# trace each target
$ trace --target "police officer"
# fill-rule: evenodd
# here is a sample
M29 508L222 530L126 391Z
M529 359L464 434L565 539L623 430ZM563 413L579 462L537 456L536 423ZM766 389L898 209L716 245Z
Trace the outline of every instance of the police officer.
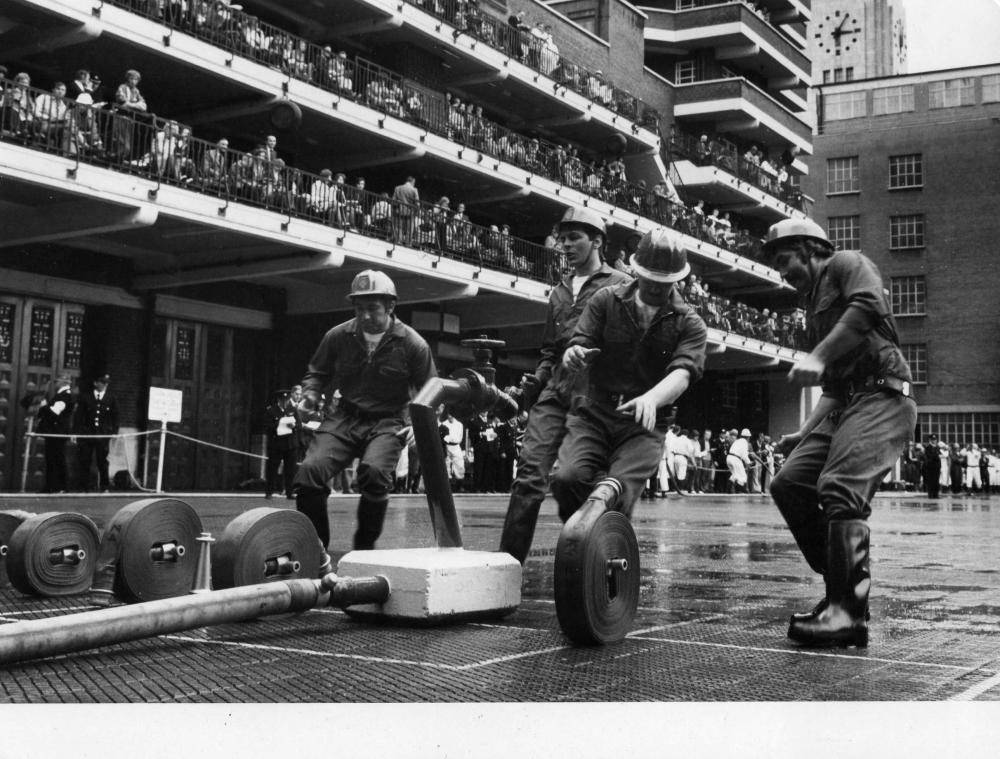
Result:
M690 265L675 233L660 228L644 234L629 262L638 279L597 292L587 305L564 352L563 366L575 375L589 368L566 422L567 434L559 451L558 470L552 486L562 520L567 520L588 498L604 501L605 507L630 515L647 479L658 469L674 402L704 371L708 331L701 317L683 299L674 285L689 276ZM607 477L594 485L597 473L607 471Z
M923 452L921 463L921 471L925 487L930 498L938 498L940 489L941 462L940 449L937 436L932 434L929 438Z
M630 281L630 277L611 268L601 260L601 252L607 237L605 222L600 215L589 209L570 208L566 211L558 226L557 243L573 269L553 289L549 297L548 311L542 340L541 355L534 374L526 374L522 381L525 407L530 409L499 547L524 563L532 542L538 514L548 488L548 476L565 432L565 421L571 402L573 376L562 367L561 356L585 306L597 291L605 287Z
M868 645L869 531L870 500L913 432L917 408L910 394L911 372L899 348L898 334L879 272L870 259L855 251L835 251L821 227L809 220L788 219L771 226L763 249L771 265L805 298L810 353L791 368L787 380L796 387L822 386L822 397L796 433L782 436L777 446L789 456L771 484L771 493L810 567L825 577L826 596L811 612L793 615L787 636L808 646Z
M353 544L355 549L371 549L381 533L396 466L407 437L404 415L412 392L437 375L428 344L416 331L401 322L393 313L398 296L393 281L382 271L364 270L353 279L349 295L356 316L328 331L315 351L302 382L303 396L299 410L310 414L323 394L331 398L337 389L341 400L315 431L313 439L294 479L297 509L308 516L316 528L321 543L326 549L330 537L327 501L330 480L359 457L356 475L360 498Z
M298 463L298 458L302 435L302 427L296 415L295 399L291 390L286 389L275 391L271 402L265 409L266 448L267 456L265 471L265 498L270 499L276 487L278 467L282 465L283 489L287 499L293 498L293 482Z
M98 473L98 490L106 492L110 487L108 456L110 445L110 437L116 435L119 429L119 413L116 400L108 391L110 374L102 374L94 379L92 392L81 394L78 405L75 428L76 434L81 435L77 443L79 489L85 492L90 489L90 463L95 460Z
M67 464L65 454L67 438L71 431L71 421L75 403L72 392L72 381L70 376L63 374L56 379L54 392L51 397L42 400L39 408L37 433L54 436L44 438L45 480L45 492L50 493L64 492L67 488Z

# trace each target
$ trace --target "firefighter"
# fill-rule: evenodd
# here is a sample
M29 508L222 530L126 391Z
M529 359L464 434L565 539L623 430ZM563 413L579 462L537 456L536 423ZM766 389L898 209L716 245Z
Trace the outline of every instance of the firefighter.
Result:
M508 552L523 564L527 557L533 538L539 510L548 488L548 477L565 433L565 421L571 401L573 376L562 368L561 359L566 343L587 303L602 288L630 281L629 276L608 266L600 257L608 235L604 219L594 211L584 208L569 208L558 225L557 237L558 251L564 254L573 269L553 289L549 297L548 313L543 334L540 359L533 374L526 374L522 381L522 408L530 408L500 543L500 550Z
M404 414L412 393L437 374L429 346L417 332L402 322L393 314L398 295L393 281L382 271L364 270L353 279L349 295L356 316L326 332L315 352L302 382L301 412L312 413L324 394L329 398L339 389L341 400L315 431L308 450L296 473L294 488L297 509L310 517L325 550L330 538L327 502L330 480L358 458L356 477L360 498L353 544L355 549L372 549L382 530L396 466L409 433Z
M822 228L810 220L786 219L770 227L763 249L767 260L805 300L810 353L791 368L787 381L797 388L821 385L823 395L797 431L782 436L777 447L788 457L771 484L771 494L810 567L825 578L826 595L810 612L793 615L787 636L807 646L867 646L868 597L870 585L868 520L872 497L913 433L917 407L911 395L911 373L899 347L898 334L880 274L870 259L855 251L835 251Z

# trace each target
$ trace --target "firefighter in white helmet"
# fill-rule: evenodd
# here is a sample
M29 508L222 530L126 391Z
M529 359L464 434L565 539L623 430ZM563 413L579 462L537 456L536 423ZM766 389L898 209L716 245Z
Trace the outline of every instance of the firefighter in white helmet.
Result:
M797 431L782 437L776 447L788 456L769 489L809 566L825 578L826 595L811 612L792 615L788 636L809 646L867 646L868 597L870 584L868 519L872 497L913 434L917 407L910 393L911 373L899 347L898 334L880 274L870 259L855 251L835 251L821 227L809 220L786 219L770 227L763 249L767 260L805 299L811 352L792 367L787 380L795 387L822 386L822 397Z
M600 289L630 281L630 276L609 267L601 258L607 235L604 219L595 211L585 208L570 208L564 214L557 229L557 243L572 268L572 273L564 277L553 289L549 297L548 313L542 339L541 356L534 373L525 375L522 381L524 404L530 410L499 548L524 563L531 545L538 514L548 488L548 476L565 432L565 420L571 401L573 377L561 367L561 355L586 304Z
M429 346L417 332L400 321L394 314L397 295L393 281L382 271L366 270L355 276L348 296L354 307L355 317L330 329L319 343L302 380L301 411L313 412L323 394L329 399L339 389L340 401L318 426L293 483L297 509L307 515L315 526L324 549L328 548L330 538L327 502L330 480L359 457L356 479L360 495L353 548L371 550L381 532L397 462L406 441L406 410L413 388L417 390L437 374Z
M567 419L567 435L559 452L558 469L551 487L559 505L559 516L565 521L588 499L603 500L605 507L629 515L646 482L658 469L674 402L704 371L708 331L701 317L681 297L675 286L691 273L686 254L675 232L660 228L644 234L629 262L637 281L602 290L591 299L580 318L563 356L564 369L585 378ZM595 479L602 471L608 475L594 486Z

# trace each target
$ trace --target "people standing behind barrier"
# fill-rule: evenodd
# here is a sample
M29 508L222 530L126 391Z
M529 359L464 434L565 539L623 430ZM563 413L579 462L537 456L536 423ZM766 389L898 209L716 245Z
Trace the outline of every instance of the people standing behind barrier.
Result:
M697 448L696 458L697 466L697 476L695 484L695 491L703 493L709 493L713 492L714 477L712 460L713 450L712 430L706 428L696 440Z
M726 462L730 475L730 493L748 493L748 468L751 464L750 451L750 440L751 434L749 428L744 428L739 434L735 429L730 431L730 437L732 441L729 447Z
M330 480L359 457L356 476L360 497L353 545L355 549L372 549L382 530L395 469L409 432L404 419L412 393L438 374L428 344L417 332L394 316L398 293L392 280L382 271L365 270L354 277L349 294L356 316L326 332L308 365L303 381L303 397L299 411L311 412L324 392L330 398L337 389L341 395L337 408L321 422L294 480L297 509L310 517L325 551L329 547L330 535L327 501Z
M420 197L419 192L415 185L416 181L413 176L408 176L403 184L396 186L392 197L393 207L394 242L412 246L419 223L419 209Z
M78 475L77 487L80 491L89 492L91 484L91 463L96 465L98 476L98 491L109 492L110 483L108 457L110 448L110 438L119 432L119 411L117 401L109 391L110 374L102 374L93 379L93 389L80 395L73 424L74 434L79 436L77 441Z
M125 73L125 81L116 89L112 106L120 118L114 119L110 147L111 154L114 159L122 161L130 159L136 152L134 129L134 119L147 116L148 108L147 103L138 86L142 78L138 71L131 69Z
M762 495L768 495L771 481L775 475L774 464L774 446L769 436L761 433L758 440L757 449L756 453L759 461L760 469L760 491Z
M563 355L564 368L582 380L566 422L567 434L559 451L558 469L551 487L558 503L560 519L567 520L586 501L601 501L604 507L629 516L647 478L655 472L664 448L664 434L671 419L674 403L704 372L708 330L700 317L683 300L675 285L691 273L686 254L676 234L659 228L644 234L629 262L637 280L598 291L588 302ZM599 472L607 474L595 487L594 483Z
M37 434L53 436L44 438L45 482L45 493L64 493L68 488L68 474L65 448L68 440L65 436L72 433L72 417L75 405L72 390L72 378L68 375L62 374L55 380L53 393L47 398L41 400L37 416L38 420Z
M727 460L730 445L735 438L730 431L721 430L715 440L712 447L713 489L715 493L729 493L729 472Z
M446 467L451 488L453 492L457 492L461 489L465 479L465 427L462 422L455 417L449 408L441 410L440 421L445 449Z
M266 451L267 455L265 470L265 498L270 499L276 489L283 489L287 499L293 498L293 482L297 468L302 436L302 428L296 413L296 409L291 390L283 389L275 391L270 402L265 410ZM282 467L283 488L277 488L278 468Z
M980 472L980 465L982 458L982 453L977 443L973 443L967 448L965 465L966 467L966 487L970 493L979 493L983 488L982 478Z
M478 413L476 417L470 419L468 427L469 435L469 445L472 455L472 467L471 490L475 492L485 493L494 491L499 459L499 437L497 431L497 421L493 415L484 410Z
M789 384L798 388L820 385L823 393L797 432L782 436L777 447L790 454L770 486L773 498L810 567L825 578L826 596L808 613L792 615L788 637L809 646L868 646L868 598L871 584L868 523L872 498L912 434L918 413L911 392L912 375L902 352L887 292L877 268L866 256L854 251L835 251L822 227L809 220L786 219L770 227L764 249L768 262L805 298L811 347L808 355L796 363L788 374Z
M951 443L948 454L949 474L952 494L958 494L962 493L965 479L964 470L965 466L964 455L961 450L958 443Z
M607 232L604 219L591 209L571 208L566 211L558 226L558 245L573 271L561 278L550 293L538 364L533 374L524 374L521 383L521 409L529 411L500 543L500 550L508 552L523 564L531 547L539 510L548 489L548 478L565 433L565 423L572 397L575 378L562 365L562 354L587 303L601 288L630 281L628 276L613 270L601 261L601 251L605 244Z

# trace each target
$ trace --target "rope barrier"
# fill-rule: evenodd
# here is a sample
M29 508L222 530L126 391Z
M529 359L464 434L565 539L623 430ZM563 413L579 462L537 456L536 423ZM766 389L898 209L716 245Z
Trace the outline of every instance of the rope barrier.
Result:
M88 439L116 439L160 434L160 429L127 433L109 434L78 434L46 433L26 432L24 437L43 438ZM266 456L243 451L201 440L167 429L166 434L199 444L228 452L261 460L266 460Z

